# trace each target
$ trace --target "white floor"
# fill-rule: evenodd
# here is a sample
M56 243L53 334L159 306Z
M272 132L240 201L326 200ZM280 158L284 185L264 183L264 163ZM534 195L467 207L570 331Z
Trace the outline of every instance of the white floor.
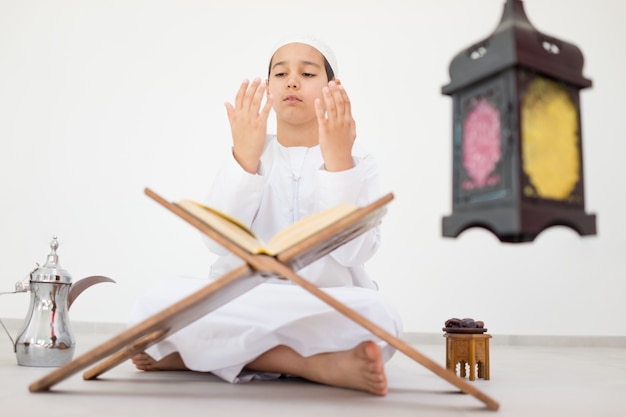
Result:
M106 373L98 381L83 381L79 373L53 387L52 392L32 394L28 392L28 385L49 372L50 368L18 367L9 339L5 335L0 338L0 393L0 412L2 416L90 417L155 416L299 416L332 417L342 415L375 416L463 416L472 415L576 417L581 416L605 417L626 416L626 348L621 345L614 347L591 347L525 346L513 345L495 335L491 345L491 380L470 382L500 403L500 411L492 412L472 396L460 394L454 387L399 352L386 367L390 389L386 397L374 397L363 393L323 386L296 379L230 385L210 375L186 372L170 372L148 373L136 371L128 362ZM110 338L114 333L84 331L76 332L78 354ZM428 343L414 346L422 353L443 365L445 352L443 340L433 336L426 338Z

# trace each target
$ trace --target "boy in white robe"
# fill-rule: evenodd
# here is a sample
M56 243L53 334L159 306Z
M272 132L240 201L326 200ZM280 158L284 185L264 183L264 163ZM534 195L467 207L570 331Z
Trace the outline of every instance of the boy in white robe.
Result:
M206 203L241 220L265 242L285 227L305 217L343 202L363 206L380 197L377 166L372 156L355 144L356 132L347 93L336 78L337 66L333 53L319 40L297 36L282 43L272 55L267 82L257 79L243 82L233 104L225 103L234 141L232 151L215 180ZM376 395L385 395L388 388L383 364L395 353L393 348L303 289L284 280L272 278L169 337L146 352L135 356L132 361L142 370L186 369L212 373L230 382L243 382L251 379L291 375L334 386L363 390ZM299 271L300 275L395 336L400 336L401 322L396 312L378 293L376 284L367 276L364 266L380 245L380 229L376 227ZM207 280L187 278L166 282L138 300L130 322L138 322L205 285ZM209 249L221 256L211 269L211 279L218 278L243 262L207 238ZM277 117L277 135L267 135L267 120L272 107Z

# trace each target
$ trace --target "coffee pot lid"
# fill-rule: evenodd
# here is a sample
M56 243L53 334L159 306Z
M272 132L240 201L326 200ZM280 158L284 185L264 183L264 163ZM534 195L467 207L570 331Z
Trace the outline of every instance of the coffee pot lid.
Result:
M50 243L51 252L47 257L46 263L31 273L31 282L42 282L66 284L71 284L72 279L69 273L61 267L58 261L58 256L56 251L59 246L59 244L56 236L55 235Z

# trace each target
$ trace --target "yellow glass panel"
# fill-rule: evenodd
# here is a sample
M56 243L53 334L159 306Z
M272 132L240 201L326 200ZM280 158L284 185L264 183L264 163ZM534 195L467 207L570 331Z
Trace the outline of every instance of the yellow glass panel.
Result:
M538 78L529 84L522 103L521 123L523 170L527 174L539 197L551 199L564 200L569 197L580 178L578 131L578 120L576 107L565 89L555 82L542 78Z

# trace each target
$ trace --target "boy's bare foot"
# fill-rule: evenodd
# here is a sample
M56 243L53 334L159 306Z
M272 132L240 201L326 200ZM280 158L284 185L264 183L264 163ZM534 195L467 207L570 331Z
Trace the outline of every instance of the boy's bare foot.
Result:
M132 361L136 368L143 371L157 371L180 370L188 370L183 361L180 355L176 352L164 357L161 360L157 361L149 355L144 352L140 352L132 357Z
M316 382L328 385L359 390L382 396L386 395L388 390L381 349L374 342L368 341L360 344L351 350L319 354L308 357L303 357L293 350L285 346L278 346L265 353L245 367L247 369L262 372L273 372L287 374L304 378Z
M372 341L362 343L351 350L341 352L321 354L319 365L313 367L313 371L316 375L310 377L315 381L334 386L365 391L375 395L384 396L388 390L381 349Z

